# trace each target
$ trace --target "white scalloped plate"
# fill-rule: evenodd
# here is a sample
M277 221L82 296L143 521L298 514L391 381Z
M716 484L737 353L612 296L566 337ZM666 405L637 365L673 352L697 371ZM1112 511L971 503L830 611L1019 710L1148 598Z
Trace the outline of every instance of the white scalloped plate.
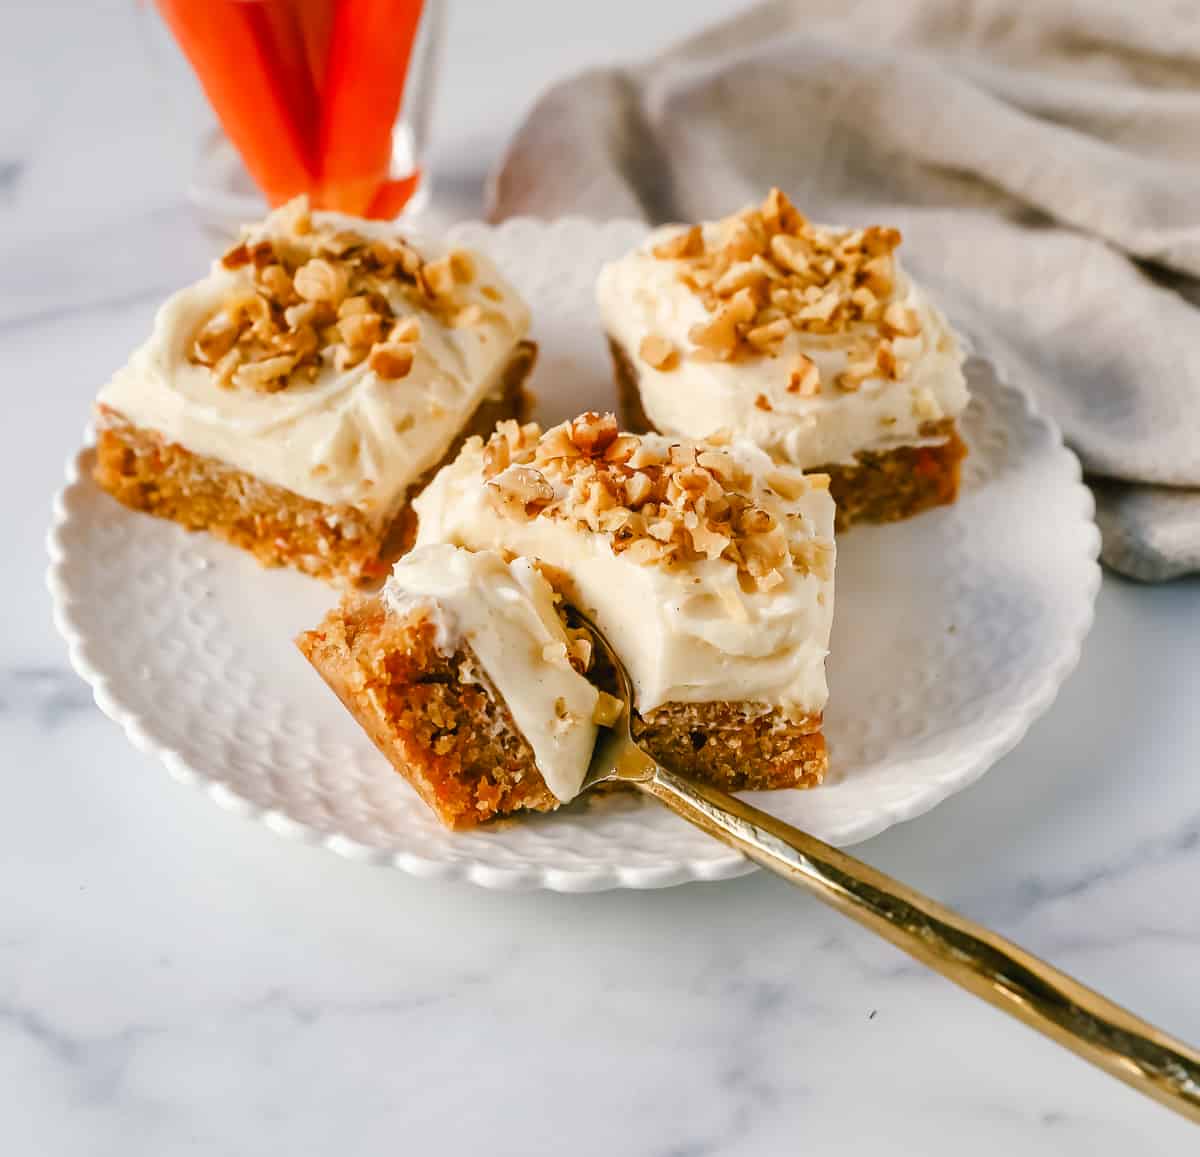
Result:
M77 671L92 686L96 701L140 749L159 755L174 777L201 787L221 805L258 819L277 832L320 843L343 856L391 865L418 876L464 879L486 887L582 891L618 887L649 888L740 875L752 865L647 800L621 795L582 801L558 812L454 836L440 827L292 647L292 636L317 622L335 596L330 588L293 573L262 570L243 552L121 507L90 482L85 448L55 502L49 545L55 617ZM759 793L756 803L835 844L848 845L918 815L972 782L1019 740L1074 666L1091 621L1099 574L1091 498L1056 428L985 362L975 357L968 368L974 399L963 425L971 450L958 504L897 526L857 529L839 542L836 621L829 668L831 700L825 723L834 768L826 785L808 792ZM601 225L570 219L548 224L527 220L458 227L458 239L492 253L531 303L542 354L534 380L543 421L613 404L606 347L595 320L591 287L601 262L636 243L644 227L629 221Z

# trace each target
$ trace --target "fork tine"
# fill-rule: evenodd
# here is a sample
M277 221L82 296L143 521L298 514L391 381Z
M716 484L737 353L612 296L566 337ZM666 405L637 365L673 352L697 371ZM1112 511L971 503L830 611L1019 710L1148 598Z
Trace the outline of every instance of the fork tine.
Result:
M602 651L615 672L617 683L617 697L624 702L627 717L631 712L633 695L631 680L624 664L612 647L607 638L590 617L575 607L570 607L571 612L589 632L596 647Z
M622 712L611 728L601 728L581 789L581 793L601 782L617 779L646 778L654 769L654 761L637 746L631 731L632 703L632 685L626 668L603 633L589 617L575 608L571 608L573 615L589 631L597 648L603 653L615 672L617 696L622 704Z

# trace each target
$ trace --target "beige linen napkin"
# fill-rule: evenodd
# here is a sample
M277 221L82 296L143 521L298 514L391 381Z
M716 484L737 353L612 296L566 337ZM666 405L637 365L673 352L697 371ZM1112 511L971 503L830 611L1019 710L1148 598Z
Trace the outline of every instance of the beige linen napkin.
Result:
M1155 581L1200 568L1200 9L1168 0L1105 4L1089 0L907 0L771 0L634 68L587 73L551 89L533 109L492 181L492 214L642 216L653 222L723 216L779 184L816 220L900 225L907 262L938 291L952 317L1059 421L1096 488L1106 563L1130 576Z

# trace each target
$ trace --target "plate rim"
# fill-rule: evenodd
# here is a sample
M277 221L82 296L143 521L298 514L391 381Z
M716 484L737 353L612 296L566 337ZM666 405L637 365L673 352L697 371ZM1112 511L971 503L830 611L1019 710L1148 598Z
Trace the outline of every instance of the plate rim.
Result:
M107 676L88 654L88 637L72 613L73 599L64 573L71 556L62 537L71 516L71 496L78 487L92 485L80 466L95 444L91 425L85 427L82 447L67 460L64 482L54 494L45 542L50 561L45 574L55 627L66 642L70 665L88 685L98 710L120 726L135 749L156 757L175 780L203 792L220 807L260 823L281 837L324 848L350 861L394 868L417 878L467 882L490 890L527 891L542 889L564 893L589 892L617 889L649 890L682 884L734 878L759 869L738 852L703 860L676 860L657 866L606 865L572 869L540 867L502 868L469 860L437 860L407 851L372 847L339 833L328 833L292 818L279 809L258 804L210 777L174 747L154 737L142 714L122 702L111 690ZM1101 543L1092 492L1084 483L1079 457L1065 444L1059 424L1039 407L1029 390L1011 380L1007 367L972 335L973 356L987 363L997 385L1019 398L1026 420L1043 428L1051 439L1051 451L1068 467L1064 485L1075 493L1078 520L1088 525L1085 560L1088 581L1081 600L1082 612L1072 625L1069 641L1055 661L1042 670L1037 687L1022 704L995 717L986 735L974 741L971 758L902 799L885 806L839 835L837 846L849 846L866 840L893 826L927 813L951 795L969 787L1021 741L1033 723L1050 709L1061 687L1079 662L1084 642L1093 625L1102 572L1098 561ZM447 232L482 229L490 233L524 229L646 229L645 224L625 217L599 221L573 214L546 221L530 217L513 217L497 225L481 221L462 221Z

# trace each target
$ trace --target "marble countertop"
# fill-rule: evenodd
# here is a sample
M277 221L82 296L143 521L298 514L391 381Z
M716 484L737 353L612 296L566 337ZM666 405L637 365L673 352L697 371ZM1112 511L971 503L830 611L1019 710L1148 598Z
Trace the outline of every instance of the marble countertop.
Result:
M679 1157L789 1153L1176 1154L1195 1151L1200 1133L936 977L816 903L763 875L654 893L508 895L422 882L275 838L174 783L94 708L51 625L43 578L47 510L98 384L146 330L158 294L197 267L208 247L179 198L181 149L144 67L144 19L131 3L18 4L10 9L0 86L0 376L16 411L0 466L0 505L10 541L0 583L7 614L0 656L0 751L8 794L0 822L0 1148L11 1156L410 1153ZM1147 589L1106 576L1082 662L1049 715L974 788L858 849L868 861L989 924L1183 1038L1200 1043L1200 646L1200 581ZM519 0L498 7L466 0L453 7L434 155L437 210L451 217L479 212L482 175L543 83L586 64L651 50L676 34L665 7L611 0L586 45L571 35L578 8ZM696 22L739 5L708 0L688 6ZM60 17L70 6L78 34L63 38Z

